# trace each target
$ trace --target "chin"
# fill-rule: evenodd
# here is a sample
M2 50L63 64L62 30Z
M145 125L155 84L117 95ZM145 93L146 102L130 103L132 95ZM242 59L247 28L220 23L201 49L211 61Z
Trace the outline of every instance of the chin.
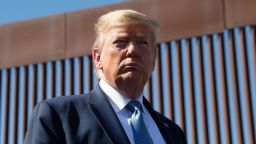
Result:
M145 77L145 75L141 75L143 74L136 72L138 73L134 72L128 72L126 73L121 76L123 80L123 81L132 82L136 83L140 81L144 81L143 80Z
M122 77L126 79L129 79L140 78L143 76L137 72L128 72L122 75Z

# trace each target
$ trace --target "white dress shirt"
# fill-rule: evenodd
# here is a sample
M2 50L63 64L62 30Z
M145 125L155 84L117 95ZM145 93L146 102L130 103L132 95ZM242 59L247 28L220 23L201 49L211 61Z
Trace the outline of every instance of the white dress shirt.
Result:
M133 134L130 122L130 120L132 113L125 108L126 104L128 104L129 103L131 99L127 98L128 97L123 96L117 91L113 88L107 83L105 81L101 79L99 83L99 84L101 88L106 94L108 97L108 99L123 127L131 143L134 144ZM142 95L136 99L142 104L143 110L144 111L143 114L144 121L148 131L154 143L155 144L165 144L165 142L156 124L150 114L146 108L143 103L143 97Z

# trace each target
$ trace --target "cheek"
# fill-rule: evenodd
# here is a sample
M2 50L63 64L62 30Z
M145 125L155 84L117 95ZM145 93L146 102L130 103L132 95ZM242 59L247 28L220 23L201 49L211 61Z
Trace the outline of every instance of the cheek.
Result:
M102 60L104 67L109 69L112 70L116 69L116 66L117 68L120 62L121 57L121 53L114 50L106 52L102 58Z
M148 56L147 61L148 67L150 71L154 71L153 70L155 66L156 58L156 56L152 54L151 56Z
M148 50L147 51L143 51L142 54L145 60L146 60L152 64L152 62L153 64L156 59L156 53L152 51Z

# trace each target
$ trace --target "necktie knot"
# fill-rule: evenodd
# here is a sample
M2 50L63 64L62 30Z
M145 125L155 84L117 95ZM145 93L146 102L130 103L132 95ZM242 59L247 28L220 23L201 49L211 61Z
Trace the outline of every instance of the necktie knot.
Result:
M141 112L143 112L143 109L141 103L137 100L131 100L126 106L126 107L130 112L134 113L137 109Z

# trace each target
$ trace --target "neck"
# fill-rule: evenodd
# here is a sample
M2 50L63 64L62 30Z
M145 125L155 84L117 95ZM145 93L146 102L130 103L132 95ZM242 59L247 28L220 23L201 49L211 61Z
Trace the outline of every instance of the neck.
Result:
M137 83L133 83L125 82L121 84L118 84L116 89L123 95L129 98L130 99L135 99L139 97L141 95L143 91L144 85L139 84Z

